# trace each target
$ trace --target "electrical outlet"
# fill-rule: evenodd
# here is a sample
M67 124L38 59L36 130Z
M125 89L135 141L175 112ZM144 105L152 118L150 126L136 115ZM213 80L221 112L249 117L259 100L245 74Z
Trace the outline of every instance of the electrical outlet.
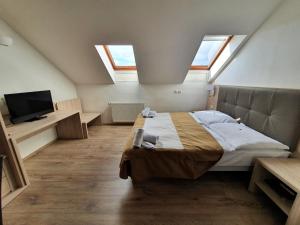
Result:
M180 90L174 90L174 94L181 94L183 92Z

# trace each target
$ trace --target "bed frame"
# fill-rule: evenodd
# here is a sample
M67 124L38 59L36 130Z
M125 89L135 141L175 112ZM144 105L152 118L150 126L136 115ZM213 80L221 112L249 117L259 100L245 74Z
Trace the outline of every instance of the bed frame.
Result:
M277 89L261 88L249 88L235 87L221 86L219 89L218 101L217 106L217 110L225 113L235 118L241 118L242 123L268 136L285 144L290 147L291 151L295 151L300 137L300 91L298 90Z
M300 91L296 90L265 88L242 87L224 86L220 86L219 88L217 104L217 110L225 113L235 118L241 118L241 122L254 129L264 134L289 146L292 152L296 151L300 138ZM217 166L210 169L215 171L238 170L238 171L247 170L250 168L233 167L223 168Z

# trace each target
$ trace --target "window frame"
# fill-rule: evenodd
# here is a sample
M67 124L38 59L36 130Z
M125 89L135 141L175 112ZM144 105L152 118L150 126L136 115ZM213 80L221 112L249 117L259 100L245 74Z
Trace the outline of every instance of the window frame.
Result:
M108 58L112 66L115 71L132 71L137 70L137 67L135 66L117 66L114 61L113 57L109 49L108 45L103 45L103 47Z
M217 60L224 50L228 44L229 44L233 37L233 35L232 35L228 36L228 37L223 45L219 50L216 55L208 66L196 65L191 65L190 70L210 70L211 68ZM199 49L201 45L202 44L200 44Z

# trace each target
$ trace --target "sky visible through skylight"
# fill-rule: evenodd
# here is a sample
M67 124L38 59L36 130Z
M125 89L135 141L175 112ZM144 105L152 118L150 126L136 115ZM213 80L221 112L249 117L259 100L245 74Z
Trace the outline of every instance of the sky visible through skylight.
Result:
M204 38L204 39L201 44L194 59L192 63L192 66L209 66L212 61L215 57L226 41L227 38L223 38L225 37L219 39L214 39Z
M108 45L108 47L113 59L116 66L136 66L133 48L131 45Z

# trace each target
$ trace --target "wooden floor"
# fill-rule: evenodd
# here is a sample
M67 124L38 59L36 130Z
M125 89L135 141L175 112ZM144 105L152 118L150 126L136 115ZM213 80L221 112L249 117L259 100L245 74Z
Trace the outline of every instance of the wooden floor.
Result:
M197 225L275 225L284 224L285 217L282 212L273 205L266 197L253 195L247 191L249 176L243 173L208 173L196 181L170 180L157 180L133 187L131 180L123 180L118 177L118 168L123 146L126 140L130 127L126 126L91 127L89 140L58 141L24 162L30 176L31 186L15 200L4 209L4 225L116 225Z

